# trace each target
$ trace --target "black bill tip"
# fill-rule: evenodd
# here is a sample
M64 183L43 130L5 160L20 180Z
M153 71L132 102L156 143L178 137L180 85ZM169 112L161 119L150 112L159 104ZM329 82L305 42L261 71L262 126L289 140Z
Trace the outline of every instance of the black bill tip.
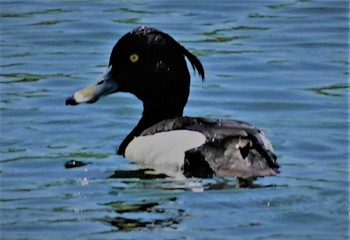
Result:
M65 103L67 106L70 105L75 106L73 105L78 105L78 103L75 99L74 96L70 96L72 97L67 98L65 102Z

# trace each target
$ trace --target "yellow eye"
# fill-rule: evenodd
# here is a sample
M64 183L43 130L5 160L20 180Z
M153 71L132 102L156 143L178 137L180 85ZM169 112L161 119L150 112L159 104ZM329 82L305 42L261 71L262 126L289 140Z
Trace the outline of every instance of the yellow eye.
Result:
M129 58L129 59L132 63L136 63L139 59L139 58L138 54L131 54Z

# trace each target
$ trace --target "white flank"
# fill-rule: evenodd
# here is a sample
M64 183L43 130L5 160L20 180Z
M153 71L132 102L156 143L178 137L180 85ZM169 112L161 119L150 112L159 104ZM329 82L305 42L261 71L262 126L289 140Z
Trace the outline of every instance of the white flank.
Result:
M200 146L205 143L206 137L199 132L186 130L177 130L173 131L156 133L155 135L142 136L134 138L128 145L125 152L125 157L138 163L155 170L159 173L163 173L169 176L179 178L185 178L181 171L184 164L184 157L186 151Z

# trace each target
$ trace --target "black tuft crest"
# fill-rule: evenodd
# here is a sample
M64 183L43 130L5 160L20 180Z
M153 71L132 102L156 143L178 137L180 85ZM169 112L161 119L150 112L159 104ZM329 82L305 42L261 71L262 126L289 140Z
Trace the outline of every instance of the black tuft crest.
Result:
M193 70L197 70L197 71L202 79L203 81L205 77L205 74L204 69L201 63L198 58L188 51L187 49L180 45L180 46L182 49L184 54L190 62L193 68Z

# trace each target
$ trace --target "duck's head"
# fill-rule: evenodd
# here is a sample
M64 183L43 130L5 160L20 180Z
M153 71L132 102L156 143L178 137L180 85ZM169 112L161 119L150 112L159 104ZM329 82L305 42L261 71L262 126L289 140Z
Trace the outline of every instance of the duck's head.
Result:
M190 76L185 59L186 56L193 68L197 70L200 76L204 79L204 70L202 65L199 60L186 49L177 42L169 35L155 29L143 27L139 27L120 38L113 48L110 58L107 70L97 82L74 93L74 95L66 100L66 105L75 105L81 103L94 103L101 97L117 92L128 92L133 94L143 101L144 105L144 114L148 111L152 112L157 111L161 111L165 112L170 111L175 115L181 115L189 94Z

